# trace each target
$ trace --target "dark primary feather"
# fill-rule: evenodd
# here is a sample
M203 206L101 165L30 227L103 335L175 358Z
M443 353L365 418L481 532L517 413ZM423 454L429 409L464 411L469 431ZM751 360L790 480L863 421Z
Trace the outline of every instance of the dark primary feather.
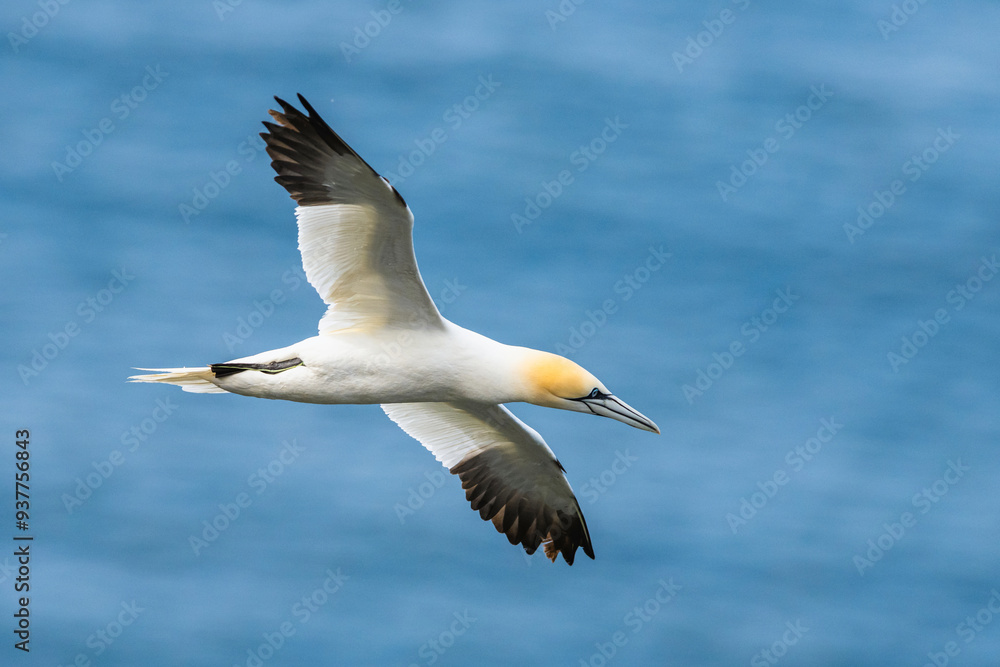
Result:
M491 520L498 531L505 534L511 544L522 544L527 554L532 554L544 543L546 556L554 562L560 552L568 564L573 565L577 548L581 547L591 559L595 557L586 523L578 503L573 499L574 511L568 512L552 507L537 493L525 493L504 483L498 473L511 465L502 448L490 448L469 456L449 470L458 476L474 511L479 511L483 520ZM556 474L562 474L562 466L556 461L552 461Z
M281 99L274 97L283 110L269 112L277 123L263 122L268 131L260 134L266 143L266 149L272 160L271 166L277 174L274 180L284 187L300 206L313 206L356 202L344 196L351 191L338 186L345 181L356 180L360 172L365 172L372 180L370 187L389 187L400 205L405 206L405 202L396 190L356 153L319 115L300 93L297 97L309 116Z

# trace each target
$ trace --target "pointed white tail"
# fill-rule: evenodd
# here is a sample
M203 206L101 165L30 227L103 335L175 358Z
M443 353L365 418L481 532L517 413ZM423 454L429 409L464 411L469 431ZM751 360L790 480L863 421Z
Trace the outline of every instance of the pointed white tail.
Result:
M196 393L228 393L223 389L212 382L214 375L209 367L195 368L153 369L136 369L138 370L155 371L155 374L132 376L128 379L132 382L160 382L180 386L184 391Z

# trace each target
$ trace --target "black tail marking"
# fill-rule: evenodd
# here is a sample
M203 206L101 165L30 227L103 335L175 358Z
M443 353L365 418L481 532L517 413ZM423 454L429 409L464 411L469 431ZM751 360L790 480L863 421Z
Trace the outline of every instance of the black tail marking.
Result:
M268 374L273 375L298 366L305 365L300 358L296 357L288 360L272 362L265 364L241 363L231 363L213 364L209 366L215 377L224 377L232 375L248 370L256 370Z

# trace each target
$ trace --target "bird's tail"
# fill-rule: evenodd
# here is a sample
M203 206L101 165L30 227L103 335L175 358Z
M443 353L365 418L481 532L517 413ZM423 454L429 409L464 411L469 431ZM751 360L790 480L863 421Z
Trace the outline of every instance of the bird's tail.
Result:
M180 386L184 391L198 393L226 393L226 390L215 384L212 380L215 376L210 367L202 367L198 368L148 369L138 369L136 370L155 371L155 374L141 375L132 376L127 379L132 382L160 382Z

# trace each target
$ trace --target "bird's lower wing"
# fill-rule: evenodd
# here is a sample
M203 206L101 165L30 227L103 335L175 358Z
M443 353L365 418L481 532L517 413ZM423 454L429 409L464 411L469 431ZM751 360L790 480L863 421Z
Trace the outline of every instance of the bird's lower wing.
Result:
M572 565L578 546L593 560L594 555L588 530L581 510L559 462L539 434L519 420L505 406L477 403L408 403L381 405L386 414L406 432L419 441L452 473L459 476L468 499L484 520L491 520L497 529L506 535L511 544L522 544L527 553L532 554L543 543L546 555L554 561L560 552L568 564Z

